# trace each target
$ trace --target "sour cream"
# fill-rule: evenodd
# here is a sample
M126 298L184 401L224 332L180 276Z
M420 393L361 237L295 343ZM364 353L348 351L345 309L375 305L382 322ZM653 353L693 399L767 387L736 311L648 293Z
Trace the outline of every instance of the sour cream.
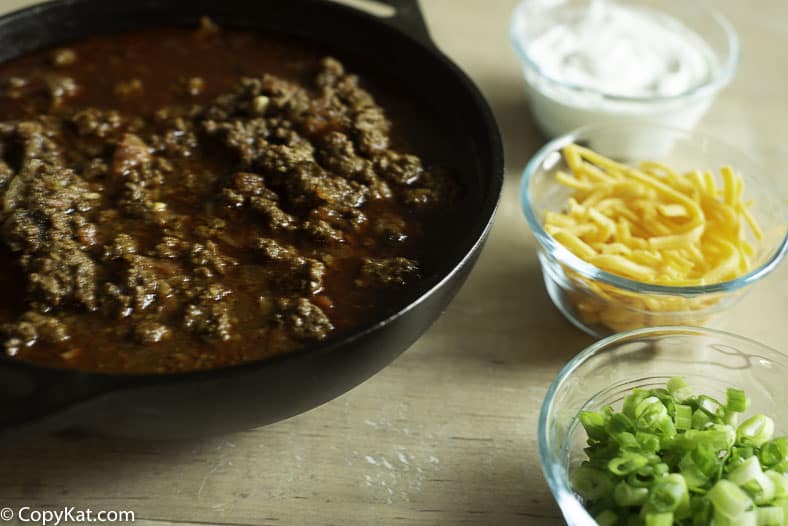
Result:
M610 95L625 97L673 96L682 94L709 81L715 66L715 55L703 39L671 17L651 10L638 10L596 0L587 12L587 16L571 22L550 28L527 45L526 51L545 76L562 83L598 91Z
M723 69L723 58L700 35L677 18L655 9L607 0L589 0L582 9L578 3L558 0L525 0L515 12L512 24L512 37L516 48L520 53L528 86L532 111L540 127L550 136L560 135L580 126L590 124L642 121L655 121L683 128L692 128L712 103L716 89L702 89L716 83ZM727 34L732 40L729 53L738 51L735 35ZM720 32L725 35L729 28L723 26Z

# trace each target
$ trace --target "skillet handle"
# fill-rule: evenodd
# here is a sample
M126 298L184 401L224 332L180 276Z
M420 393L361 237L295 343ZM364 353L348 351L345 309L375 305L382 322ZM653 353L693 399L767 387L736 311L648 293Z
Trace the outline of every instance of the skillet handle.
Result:
M418 0L375 0L396 9L394 14L386 20L393 26L417 40L421 43L431 48L435 48L436 46L431 37L430 32Z
M81 373L42 368L8 360L0 359L0 436L34 425L41 421L65 411L83 402L101 395L118 387L117 382L111 378Z

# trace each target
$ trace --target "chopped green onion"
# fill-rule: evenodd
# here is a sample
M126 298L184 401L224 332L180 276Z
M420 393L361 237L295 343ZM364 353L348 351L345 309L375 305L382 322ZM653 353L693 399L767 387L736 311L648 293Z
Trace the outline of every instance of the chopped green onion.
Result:
M660 440L658 436L651 433L644 432L638 431L635 436L640 449L646 453L658 453L660 450Z
M624 507L635 506L640 506L645 502L649 492L647 488L643 487L636 487L632 486L626 482L622 481L616 485L613 495L615 503L620 506Z
M755 454L754 448L747 446L736 446L731 449L727 463L726 470L729 472L747 459Z
M615 475L627 475L640 469L648 464L648 460L644 455L628 452L621 456L611 459L608 465L608 469Z
M709 524L712 518L713 512L713 507L711 501L704 496L693 496L691 499L691 506L692 526L705 526Z
M713 423L711 417L702 410L698 409L693 412L692 421L692 428L700 430Z
M788 461L788 437L781 437L768 441L762 445L759 454L760 461L766 466L769 467L784 461Z
M751 456L745 460L734 469L730 471L727 478L736 485L742 486L752 480L757 480L763 473L761 466L757 457Z
M708 491L707 495L717 511L727 516L736 516L741 514L752 506L752 502L748 495L734 483L724 479L719 481Z
M785 460L781 462L772 466L771 467L772 470L782 473L788 473L788 460Z
M606 417L602 412L581 411L579 415L580 421L589 437L590 437L596 440L604 440L608 434L605 432Z
M603 471L587 466L580 466L573 474L572 484L574 489L586 500L594 500L608 493L612 488L613 484L609 475Z
M626 415L622 413L617 413L609 417L606 427L606 431L611 435L616 435L622 432L631 432L635 431L635 426L631 419Z
M770 502L774 499L776 490L774 482L767 476L763 472L758 459L756 456L751 456L745 460L729 473L728 480L736 484L749 493L753 498L757 504L766 504Z
M620 449L628 449L636 451L641 450L640 445L634 434L627 432L622 432L613 436L613 438L619 445Z
M736 434L736 442L741 445L747 446L760 447L772 438L774 431L774 421L770 418L762 414L758 414L751 417L743 422L738 428Z
M646 526L672 526L673 522L673 513L669 512L663 513L650 513L646 514L646 518L645 523Z
M692 397L692 391L684 379L680 377L674 377L667 381L666 389L679 403L683 403L686 400Z
M755 415L737 426L737 418L751 403L742 390L734 388L727 389L724 405L714 398L704 395L694 396L682 378L672 378L665 389L635 389L624 398L622 412L607 406L598 411L583 411L577 416L587 434L586 461L572 473L572 485L591 515L603 526L788 526L788 437L773 438L775 423L765 415Z
M645 389L635 388L627 396L624 401L622 409L622 413L631 419L636 418L635 409L642 400L650 396L650 391Z
M788 497L788 475L769 470L765 474L772 482L774 485L774 494L775 498L781 498Z
M687 494L686 486L676 481L676 479L670 479L666 478L655 483L649 491L648 497L645 506L646 512L653 512L657 513L672 512L676 510L684 499L686 492ZM682 476L678 475L679 479Z
M756 509L757 516L756 521L757 526L783 526L785 520L783 507L769 506L767 507L761 507Z
M720 515L715 515L714 524L715 526L719 525L728 526L757 526L757 514L755 510L749 510L733 517L722 516Z
M606 509L594 517L595 520L599 526L615 526L618 522L618 516L614 512L609 509Z
M783 508L783 512L784 522L788 519L788 498L782 498L784 499L779 499L774 502L774 506Z
M745 411L749 408L750 402L749 398L747 398L743 390L732 388L728 388L726 392L726 406L727 410L732 412L741 413Z
M675 425L677 430L685 431L692 428L692 413L693 415L692 407L688 405L677 404L675 407Z
M698 408L704 411L710 416L718 418L723 418L725 415L725 407L720 402L713 398L705 395L701 395L697 397L697 402Z

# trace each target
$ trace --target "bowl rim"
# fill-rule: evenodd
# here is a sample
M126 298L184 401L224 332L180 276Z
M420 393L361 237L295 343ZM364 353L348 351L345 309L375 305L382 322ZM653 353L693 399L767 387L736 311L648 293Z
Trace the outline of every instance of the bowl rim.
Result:
M548 83L571 92L599 97L613 102L649 104L670 103L690 99L712 96L732 81L738 68L741 54L741 44L737 33L732 23L719 11L710 6L710 2L697 6L706 11L721 29L726 37L728 48L725 60L720 61L720 65L707 80L680 93L669 95L653 95L629 96L611 93L588 86L561 80L545 73L536 61L531 58L522 39L518 36L517 27L527 5L535 0L521 0L513 10L509 27L509 37L516 54L524 66L538 77ZM662 8L647 8L665 15L672 16L670 12ZM706 44L708 40L693 30Z
M521 180L520 196L521 206L529 227L544 250L555 258L562 264L586 278L612 285L618 288L632 292L669 295L694 296L713 293L732 292L757 282L775 269L788 252L788 212L783 205L784 222L782 239L776 247L772 255L760 265L747 273L731 280L705 285L681 286L658 285L634 280L605 271L587 262L575 255L546 232L533 208L529 186L530 181L548 155L559 151L564 146L574 142L578 136L591 135L596 131L633 128L642 132L643 124L602 124L581 127L550 141L536 152L526 165ZM735 152L757 167L762 164L746 153L706 133L649 122L648 129L696 138L715 143ZM780 190L774 178L767 178L764 183L771 186L775 195L781 195Z
M556 393L566 379L570 377L578 367L591 357L622 341L632 338L662 334L667 335L713 336L730 341L734 341L747 345L751 345L787 358L787 354L747 337L725 331L703 327L672 325L641 328L618 333L596 341L584 349L564 365L552 381L543 399L538 420L537 437L539 459L543 474L553 495L565 517L573 519L581 519L579 524L597 525L591 516L573 492L563 473L561 466L551 461L548 444L548 421L553 409L553 403Z

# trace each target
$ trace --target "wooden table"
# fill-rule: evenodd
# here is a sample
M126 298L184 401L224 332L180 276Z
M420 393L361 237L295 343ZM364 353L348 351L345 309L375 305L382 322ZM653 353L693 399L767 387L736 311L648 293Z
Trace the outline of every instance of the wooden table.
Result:
M355 390L319 408L276 425L209 440L174 443L138 443L86 437L42 437L20 447L0 450L0 506L62 507L134 510L139 524L265 524L269 525L468 524L480 525L561 524L560 515L540 472L536 442L537 414L547 386L564 363L592 341L563 319L545 294L532 240L520 212L517 196L520 172L542 141L529 118L519 67L508 41L507 27L514 0L422 0L431 31L438 45L475 78L495 110L505 140L507 173L503 198L495 228L475 271L447 312L424 337L391 366ZM734 21L742 39L743 57L735 82L724 91L701 125L713 133L752 151L786 184L788 121L788 25L788 4L783 0L759 0L757 4L735 0L718 0L714 3ZM788 348L788 265L784 265L721 321L722 327L776 347ZM18 0L0 0L0 9L7 10L24 3Z

